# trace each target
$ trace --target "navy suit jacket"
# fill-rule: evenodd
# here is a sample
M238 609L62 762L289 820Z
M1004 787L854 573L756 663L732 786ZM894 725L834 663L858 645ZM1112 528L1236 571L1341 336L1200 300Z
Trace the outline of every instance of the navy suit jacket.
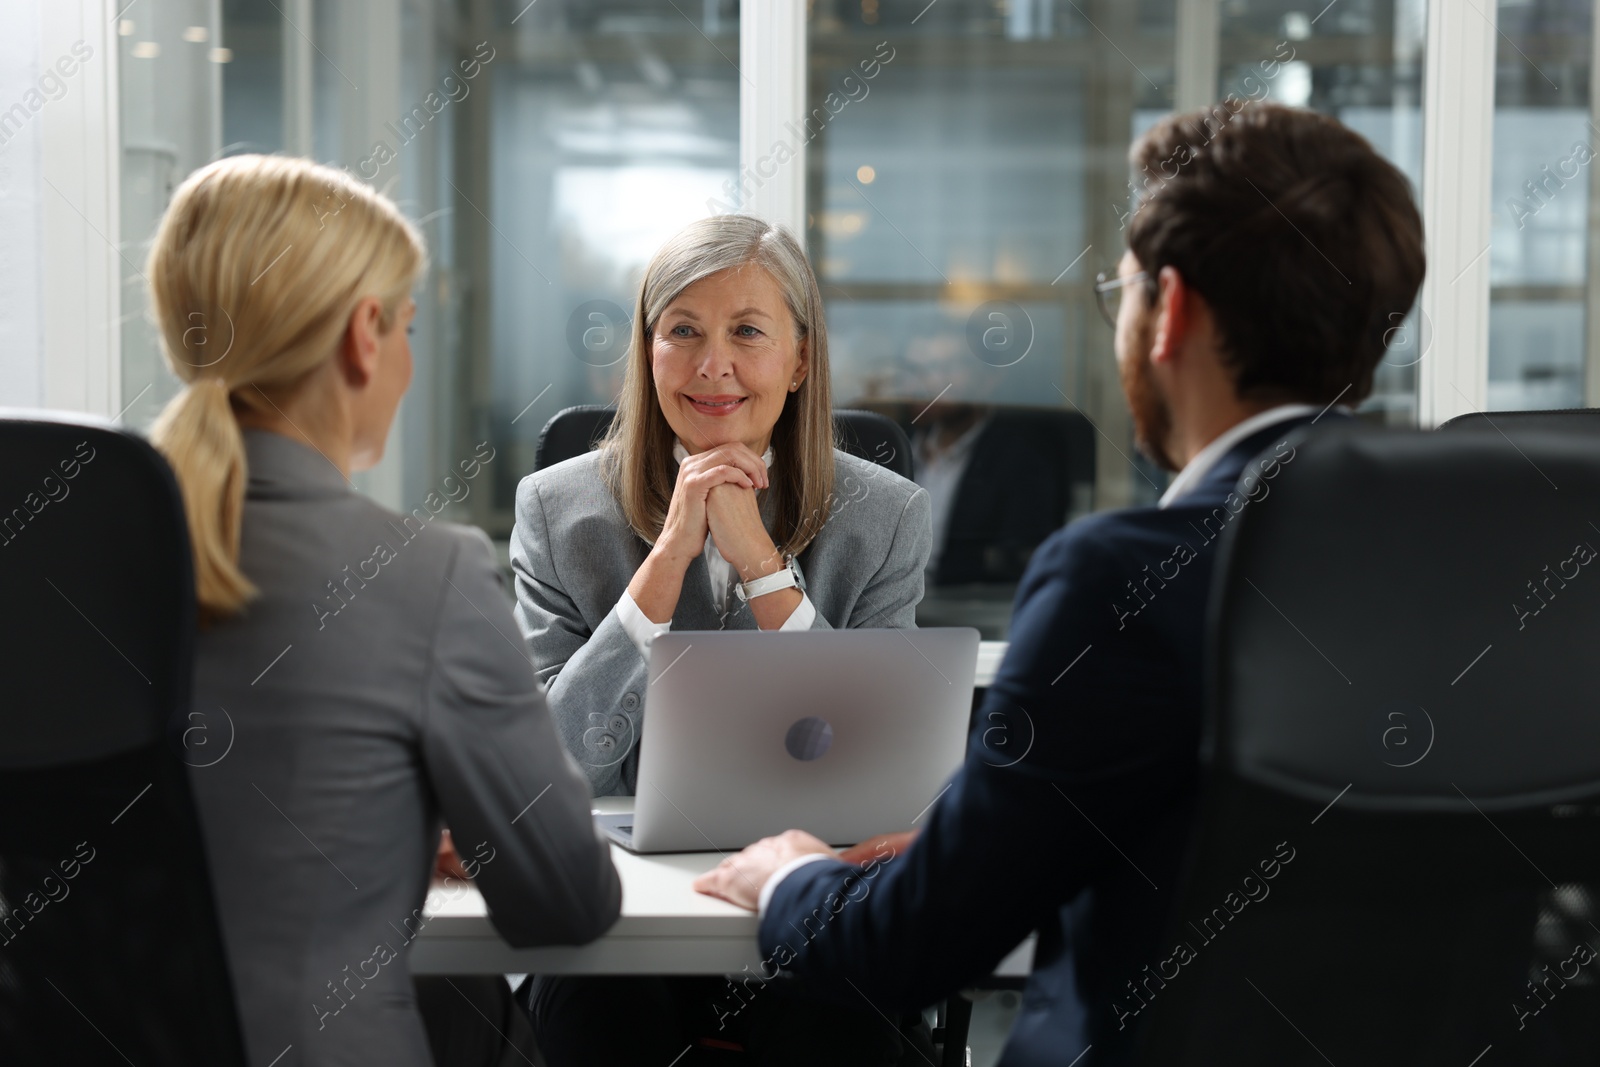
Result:
M760 923L760 939L771 968L788 970L816 989L875 1004L882 1011L920 1008L985 977L1031 930L1039 932L1033 968L1001 1067L1064 1066L1092 1046L1077 1067L1125 1063L1139 1026L1137 984L1163 956L1162 939L1197 803L1205 610L1221 533L1237 513L1269 496L1275 476L1295 455L1285 436L1309 420L1303 417L1271 424L1228 451L1197 486L1167 507L1099 513L1071 523L1040 545L1018 589L1008 651L980 709L963 766L928 813L920 839L900 856L862 868L824 861L801 866L778 886Z

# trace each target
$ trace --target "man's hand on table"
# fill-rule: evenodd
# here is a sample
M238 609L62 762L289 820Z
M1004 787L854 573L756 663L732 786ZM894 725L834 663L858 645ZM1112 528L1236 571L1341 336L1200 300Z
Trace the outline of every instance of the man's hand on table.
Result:
M889 859L908 848L916 835L915 831L883 835L868 840L839 853L819 839L803 831L791 830L777 836L766 838L725 859L715 868L698 877L693 884L698 892L721 899L747 910L756 911L762 889L773 874L794 860L806 855L817 854L853 864Z

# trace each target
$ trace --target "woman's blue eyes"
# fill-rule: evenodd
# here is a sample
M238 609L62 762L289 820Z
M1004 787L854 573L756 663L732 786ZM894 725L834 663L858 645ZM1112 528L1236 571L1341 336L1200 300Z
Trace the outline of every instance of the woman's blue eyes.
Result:
M752 325L745 324L736 328L737 336L746 339L751 339L761 336L761 331ZM680 324L669 330L669 336L681 339L687 338L693 335L693 329L685 324Z

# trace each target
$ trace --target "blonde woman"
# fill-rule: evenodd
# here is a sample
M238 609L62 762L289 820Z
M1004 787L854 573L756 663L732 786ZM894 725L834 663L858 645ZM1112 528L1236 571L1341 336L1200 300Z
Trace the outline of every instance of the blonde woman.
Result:
M620 883L593 828L584 780L563 751L525 653L505 639L514 626L486 537L474 529L389 513L351 490L348 476L377 462L412 368L407 333L426 259L420 237L390 202L340 171L289 158L241 155L199 169L178 188L148 257L151 297L168 364L185 384L153 431L183 490L204 626L197 639L192 719L214 745L191 773L250 1062L427 1064L434 1062L406 962L406 945L417 935L442 816L508 940L520 945L583 942L601 933L619 913ZM441 1062L492 1062L497 1039L481 1048L439 1049ZM458 477L470 477L482 453L460 459Z
M889 471L834 447L827 337L818 287L804 253L791 235L757 218L729 214L695 222L668 241L648 264L634 311L630 352L615 422L599 450L536 472L520 484L511 553L518 614L563 739L598 794L629 794L634 789L649 643L666 629L806 629L913 626L932 538L927 493ZM901 1052L900 1036L874 1012L822 1005L777 990L731 1020L724 981L540 977L531 984L527 1000L547 1063L665 1063L702 1035L744 1043L759 1063L778 1062L889 1063ZM614 1026L617 1009L626 1006L631 1025Z
M563 739L585 770L596 794L632 794L644 705L648 648L655 635L670 629L808 629L912 626L931 543L929 499L913 483L834 447L827 337L818 287L805 255L792 236L754 217L727 214L695 222L667 242L648 265L636 304L626 374L615 420L599 450L530 475L519 486L511 555L517 590L517 612Z

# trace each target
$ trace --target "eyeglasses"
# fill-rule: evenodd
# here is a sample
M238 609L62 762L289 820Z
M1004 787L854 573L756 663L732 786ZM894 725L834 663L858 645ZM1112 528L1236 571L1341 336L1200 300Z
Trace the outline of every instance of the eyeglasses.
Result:
M1146 272L1139 271L1124 277L1110 275L1106 272L1102 272L1097 275L1094 291L1100 312L1107 322L1115 329L1124 288L1133 283L1144 280L1147 276Z

